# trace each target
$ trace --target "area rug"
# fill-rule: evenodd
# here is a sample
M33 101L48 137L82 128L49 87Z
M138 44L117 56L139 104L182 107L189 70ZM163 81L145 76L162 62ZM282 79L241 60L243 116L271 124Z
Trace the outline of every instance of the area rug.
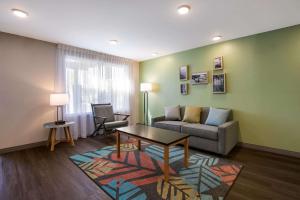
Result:
M170 178L168 182L164 181L163 168L163 148L159 146L142 143L142 151L139 151L134 143L121 144L121 157L117 159L116 146L107 146L97 150L71 156L70 159L105 192L113 199L122 200L143 200L147 199L151 200L168 199L180 200L182 199L197 200L223 200L240 172L242 165L229 160L216 157L195 152L190 152L189 167L185 168L183 165L183 147L177 146L170 148Z

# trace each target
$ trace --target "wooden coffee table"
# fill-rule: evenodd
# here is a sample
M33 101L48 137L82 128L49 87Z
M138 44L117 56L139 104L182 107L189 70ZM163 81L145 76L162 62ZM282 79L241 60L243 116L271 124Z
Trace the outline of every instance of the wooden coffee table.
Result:
M120 134L124 134L134 138L137 139L137 145L139 150L141 150L141 140L142 140L162 146L164 149L164 173L165 181L168 181L169 177L169 147L176 144L183 143L184 145L184 166L188 168L188 159L189 155L188 150L188 140L189 136L188 134L180 133L173 131L162 129L147 126L143 125L133 125L135 126L130 126L116 129L117 147L117 156L119 159L120 155Z

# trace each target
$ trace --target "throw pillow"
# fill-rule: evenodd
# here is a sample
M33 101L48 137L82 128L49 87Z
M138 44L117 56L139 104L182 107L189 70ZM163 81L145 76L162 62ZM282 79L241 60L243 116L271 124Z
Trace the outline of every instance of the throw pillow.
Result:
M230 110L224 109L222 109L210 108L208 116L206 121L205 124L210 125L217 126L221 125L226 122L230 113Z
M166 120L181 120L180 111L180 107L179 105L177 106L173 106L165 107L165 116Z
M201 108L199 107L190 106L186 106L185 109L185 111L183 121L185 122L194 123L198 123L200 122L200 118Z

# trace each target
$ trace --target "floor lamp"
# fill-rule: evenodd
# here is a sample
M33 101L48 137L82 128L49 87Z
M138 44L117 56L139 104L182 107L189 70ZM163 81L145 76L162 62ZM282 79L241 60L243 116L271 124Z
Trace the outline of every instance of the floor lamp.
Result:
M152 91L152 84L150 83L141 83L140 88L141 92L143 92L143 97L144 105L143 103L144 110L143 108L144 114L144 123L143 123L144 125L148 125L148 93Z

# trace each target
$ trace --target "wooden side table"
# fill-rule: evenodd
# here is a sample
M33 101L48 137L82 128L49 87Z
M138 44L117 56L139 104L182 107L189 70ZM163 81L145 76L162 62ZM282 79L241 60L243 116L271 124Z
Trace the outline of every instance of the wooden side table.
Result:
M54 146L59 143L63 141L59 140L56 140L56 132L59 128L63 128L65 134L66 140L65 142L71 143L72 146L74 146L74 143L72 135L70 131L70 126L75 124L75 122L67 122L64 124L60 125L56 125L55 122L49 122L51 123L46 123L42 126L45 128L50 129L49 133L48 142L48 146L50 146L51 151L54 151Z

